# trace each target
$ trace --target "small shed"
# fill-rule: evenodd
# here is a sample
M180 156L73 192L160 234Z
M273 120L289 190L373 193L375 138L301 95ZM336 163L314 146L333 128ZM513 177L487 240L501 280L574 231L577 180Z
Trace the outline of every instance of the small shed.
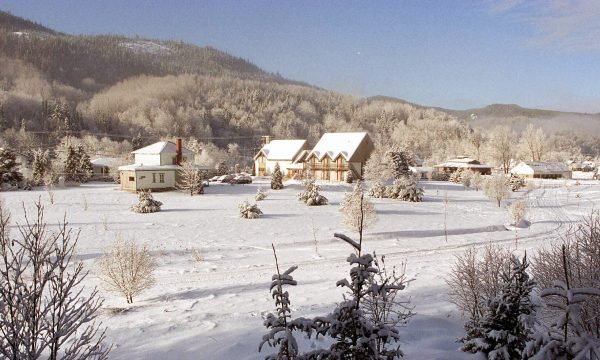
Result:
M522 161L512 168L510 172L515 175L523 176L527 178L554 179L572 179L572 172L566 163L558 162L529 162Z

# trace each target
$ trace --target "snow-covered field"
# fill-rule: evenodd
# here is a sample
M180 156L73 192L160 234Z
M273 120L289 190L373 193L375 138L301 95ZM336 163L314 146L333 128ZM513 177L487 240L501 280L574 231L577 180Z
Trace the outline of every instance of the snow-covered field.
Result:
M349 269L345 260L352 248L332 236L334 232L350 233L342 227L339 205L345 191L351 190L348 184L322 184L322 194L330 199L329 206L309 207L295 200L301 185L289 182L283 191L270 191L267 199L258 203L265 215L261 219L248 220L239 218L237 206L244 200L253 202L257 187L269 188L267 179L259 179L252 185L210 185L205 195L192 197L180 192L156 193L154 197L164 203L162 212L151 214L134 214L128 208L137 201L136 195L118 190L114 185L94 183L55 191L55 205L50 205L46 191L12 192L0 194L16 221L23 222L22 202L29 209L39 197L46 206L48 223L55 224L66 213L68 222L81 232L77 253L90 273L85 285L101 285L96 276L96 264L103 252L117 237L128 238L147 245L159 262L156 285L127 305L124 298L100 289L106 299L100 318L108 328L108 339L114 344L111 359L261 359L272 349L256 350L265 330L262 324L264 314L275 310L269 291L270 277L275 272L271 243L275 244L281 266L299 265L299 269L293 274L299 285L289 289L294 316L326 315L341 299L342 289L335 287L335 282L347 276ZM364 249L386 255L389 265L407 261L407 275L414 280L402 294L411 300L417 314L402 332L404 351L407 359L465 359L471 357L458 351L455 339L462 335L462 321L455 307L448 302L445 278L456 254L471 246L482 246L490 241L515 249L515 233L504 229L508 219L505 203L500 209L479 191L465 190L462 186L443 182L421 182L426 191L424 203L408 203L385 199L374 200L379 221L366 233ZM600 199L600 182L583 180L580 185L565 186L564 181L546 181L539 190L513 192L513 199L522 198L529 202L531 227L520 231L517 252L538 248L555 240L571 225L590 212ZM444 235L444 195L448 197L448 240ZM313 341L304 341L306 349Z

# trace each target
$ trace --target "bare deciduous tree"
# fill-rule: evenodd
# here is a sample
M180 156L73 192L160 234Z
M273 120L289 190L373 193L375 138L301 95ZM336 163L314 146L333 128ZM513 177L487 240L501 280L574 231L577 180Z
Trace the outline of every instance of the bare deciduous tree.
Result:
M526 129L522 132L521 137L521 144L524 149L528 154L532 161L541 161L545 154L546 148L547 136L541 128L535 128L533 124L529 124Z
M201 171L191 162L184 162L180 171L179 170L178 187L183 190L189 191L191 197L195 194L203 194L203 175Z
M492 158L498 162L502 167L505 173L508 174L511 160L514 156L515 150L515 139L516 137L513 131L507 126L499 126L494 128L490 134L489 148Z
M73 258L78 235L73 233L64 220L55 232L48 232L44 218L44 209L39 200L35 205L35 218L29 218L25 210L25 225L18 225L17 237L10 237L8 229L10 218L8 212L0 208L0 357L13 360L22 359L107 359L110 348L103 345L105 333L95 321L97 311L102 304L95 287L86 297L81 283L87 275L81 262L75 262Z
M109 290L119 292L125 297L128 304L133 303L133 297L138 295L155 284L154 274L157 264L145 246L140 247L131 240L125 241L117 239L110 250L106 252L100 261L100 277L106 285Z

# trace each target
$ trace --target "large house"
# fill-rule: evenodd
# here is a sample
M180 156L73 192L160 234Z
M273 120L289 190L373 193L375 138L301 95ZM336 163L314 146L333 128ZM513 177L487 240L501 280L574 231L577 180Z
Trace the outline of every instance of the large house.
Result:
M306 140L267 140L267 142L254 157L254 174L258 176L266 176L271 175L277 163L278 163L283 174L291 178L297 169L303 170L303 158L307 152L308 146Z
M161 141L132 152L135 157L135 164L119 166L121 189L130 191L147 190L161 190L172 189L176 187L178 170L181 170L181 162L194 161L194 152L182 146L181 139L177 139L176 143L169 141Z
M305 161L306 168L312 177L318 180L344 181L347 170L351 170L356 178L362 177L364 165L371 154L374 148L373 142L366 132L356 132L354 133L325 133L311 151L307 155Z
M561 178L568 179L572 178L572 172L567 165L567 164L559 162L544 162L522 161L512 168L510 172L515 175L523 176L527 178L557 179Z
M483 175L490 175L492 170L492 166L486 165L475 159L470 158L465 156L460 156L454 159L451 159L443 163L435 165L433 171L435 173L443 173L450 174L455 172L459 170L470 170L476 172L478 172Z

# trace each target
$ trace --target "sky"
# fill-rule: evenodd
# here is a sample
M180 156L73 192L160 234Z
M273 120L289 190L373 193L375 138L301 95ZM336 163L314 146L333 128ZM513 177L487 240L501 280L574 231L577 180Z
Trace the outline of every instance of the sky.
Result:
M495 103L516 104L527 107L584 112L600 112L600 0L469 0L355 1L221 0L217 1L149 0L56 0L50 1L0 0L0 9L32 20L59 31L72 34L116 34L148 38L181 40L201 46L211 46L248 60L269 72L277 72L287 78L307 82L327 89L359 96L385 95L424 105L458 109L475 108Z

